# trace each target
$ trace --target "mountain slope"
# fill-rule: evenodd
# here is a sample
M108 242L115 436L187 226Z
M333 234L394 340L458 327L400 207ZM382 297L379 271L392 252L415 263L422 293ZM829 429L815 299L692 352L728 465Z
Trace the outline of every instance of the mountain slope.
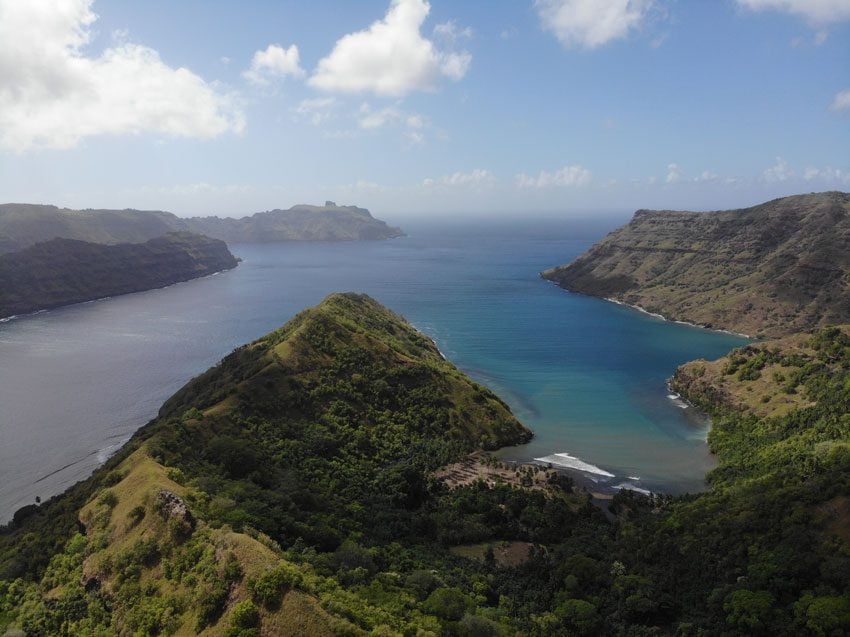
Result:
M19 510L11 527L0 529L0 626L22 627L31 635L132 634L276 635L280 634L557 636L588 635L842 635L850 626L850 328L823 328L813 335L747 346L714 363L699 361L682 367L672 385L714 415L709 441L720 460L707 492L696 496L646 498L623 490L611 502L612 524L564 476L539 480L543 467L507 466L491 456L483 461L516 474L518 484L474 482L449 489L432 470L476 447L526 440L529 434L499 401L447 363L429 340L366 296L334 295L273 333L236 351L178 392L151 423L90 479L45 504Z
M807 330L824 324L850 322L850 194L835 192L787 197L742 210L702 213L639 210L630 223L613 232L571 263L544 271L542 276L569 290L585 294L612 298L673 319L755 335L777 336Z
M138 244L105 245L69 239L56 239L36 244L17 252L0 255L0 318L104 297L156 288L199 277L235 267L238 263L222 241L186 232L169 234Z
M296 240L319 241L331 241L394 238L402 235L400 230L372 217L368 210L350 206L338 206L328 201L325 206L295 206L287 210L274 210L239 219L211 217L180 218L168 212L132 210L70 210L44 205L22 204L0 204L0 254L19 250L34 244L58 238L72 239L106 244L143 242L170 232L186 231L202 234L228 242L259 242Z
M431 341L367 296L336 294L294 318L281 329L233 352L214 368L190 382L165 405L160 414L94 476L40 507L23 508L0 539L0 626L11 620L31 634L73 634L102 631L120 634L224 634L239 627L256 631L237 634L363 634L372 629L440 632L441 619L427 614L395 568L412 569L410 560L428 562L430 549L404 556L405 567L388 565L373 546L378 542L402 549L388 538L431 537L441 527L463 539L470 532L455 528L457 520L428 522L425 503L442 491L427 481L431 470L474 449L527 441L531 435L500 400L445 361ZM376 590L355 592L349 586L374 575L383 562L385 571ZM381 585L401 596L400 607L380 596ZM440 579L422 574L433 586Z

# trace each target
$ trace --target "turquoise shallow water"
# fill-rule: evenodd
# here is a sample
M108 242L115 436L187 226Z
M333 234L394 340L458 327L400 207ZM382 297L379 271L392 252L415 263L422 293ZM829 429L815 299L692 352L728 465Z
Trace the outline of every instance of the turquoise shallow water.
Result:
M498 392L537 435L529 445L503 451L504 457L523 460L565 453L594 467L590 476L612 486L626 482L644 488L674 492L699 490L712 463L704 442L708 423L696 412L669 398L665 383L678 364L699 357L715 358L745 341L737 337L669 323L602 300L570 294L539 278L538 271L576 257L604 232L568 223L549 222L496 227L458 224L408 226L409 238L375 243L236 245L231 250L246 261L233 271L162 289L64 308L0 324L0 519L8 519L16 508L54 494L87 475L155 413L161 403L191 377L209 367L237 345L259 337L333 291L365 291L403 315L436 340L442 351L463 369Z

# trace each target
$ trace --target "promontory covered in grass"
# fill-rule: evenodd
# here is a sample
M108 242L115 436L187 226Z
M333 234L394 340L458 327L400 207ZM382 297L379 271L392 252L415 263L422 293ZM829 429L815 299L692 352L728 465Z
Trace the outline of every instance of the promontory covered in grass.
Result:
M630 223L613 232L571 263L544 271L542 276L569 290L595 296L611 298L674 319L751 335L778 336L809 330L822 324L850 322L850 193L828 192L782 198L746 209L702 213L638 210Z

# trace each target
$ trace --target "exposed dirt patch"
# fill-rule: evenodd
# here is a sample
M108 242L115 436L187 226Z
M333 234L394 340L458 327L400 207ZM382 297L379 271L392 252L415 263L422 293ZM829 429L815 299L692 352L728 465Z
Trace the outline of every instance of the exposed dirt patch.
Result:
M452 547L449 552L459 556L483 562L487 560L488 550L492 550L492 558L499 567L512 567L520 565L530 560L533 545L528 542L518 541L504 542L463 545Z
M498 485L509 485L538 490L549 490L553 488L553 482L559 473L553 470L548 470L540 465L503 461L488 453L481 451L476 451L460 462L448 465L436 471L432 476L443 481L450 489L473 484L478 481L482 481L491 487Z

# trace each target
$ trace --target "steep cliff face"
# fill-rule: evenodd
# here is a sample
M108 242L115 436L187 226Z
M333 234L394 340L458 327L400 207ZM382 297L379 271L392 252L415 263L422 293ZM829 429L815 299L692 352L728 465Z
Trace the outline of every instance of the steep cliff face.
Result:
M272 210L241 218L198 217L187 219L163 211L119 210L75 210L61 209L54 206L23 204L0 204L0 254L20 250L36 243L62 238L107 244L143 242L170 232L187 231L202 234L228 242L319 241L378 240L402 236L402 231L374 218L368 210L352 206L338 206L331 201L322 206L297 205L287 210Z
M0 318L104 297L157 288L236 267L237 261L222 241L190 233L171 233L139 244L105 245L69 239L58 239L36 244L21 251L0 256Z
M831 192L787 197L742 210L701 213L639 210L630 223L613 232L572 263L545 271L542 276L569 290L622 301L674 319L754 335L777 336L811 329L822 324L850 322L850 193Z

